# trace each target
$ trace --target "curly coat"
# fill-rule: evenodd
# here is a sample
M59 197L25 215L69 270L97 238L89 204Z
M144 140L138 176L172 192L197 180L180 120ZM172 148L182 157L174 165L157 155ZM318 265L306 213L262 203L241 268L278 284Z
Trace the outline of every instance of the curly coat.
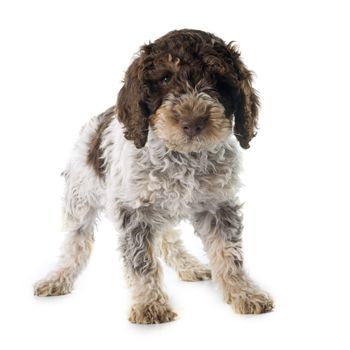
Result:
M214 35L200 31L187 29L171 32L152 43L143 46L126 73L124 84L119 93L117 104L89 122L84 126L65 170L66 188L64 200L64 223L68 233L57 268L34 285L35 294L40 296L61 295L71 292L76 278L88 261L93 246L96 217L103 210L120 234L120 247L127 279L132 292L133 303L129 317L130 322L143 324L167 322L176 318L162 284L162 273L158 257L162 257L168 265L175 269L180 279L190 281L212 279L222 287L225 300L239 313L260 313L272 310L273 304L271 298L251 281L244 271L241 243L242 225L241 205L238 198L240 163L240 150L232 131L243 148L248 148L250 140L256 135L258 99L252 85L252 75L243 64L234 45L225 43ZM209 268L186 251L177 231L172 227L184 219L190 220L196 233L201 238L209 259Z

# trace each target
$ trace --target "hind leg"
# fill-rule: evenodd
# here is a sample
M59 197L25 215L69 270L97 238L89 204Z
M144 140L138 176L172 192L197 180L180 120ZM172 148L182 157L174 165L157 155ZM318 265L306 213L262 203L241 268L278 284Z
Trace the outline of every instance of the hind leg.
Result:
M166 263L176 271L180 279L184 281L198 281L207 280L211 279L211 272L209 268L205 265L198 261L195 257L188 253L183 244L178 231L173 229L169 229L168 231L163 234L158 244L159 253L163 258Z
M96 211L91 210L85 219L85 224L82 224L79 228L69 231L62 246L62 252L56 268L43 279L38 281L34 286L34 294L38 296L54 296L67 294L72 291L74 282L77 277L86 265L92 250L94 239L93 228L96 216Z
M65 174L66 182L64 204L64 224L67 234L61 249L61 255L58 261L57 267L43 279L37 282L34 286L34 294L38 296L53 296L66 294L72 292L74 281L86 265L90 256L92 250L94 239L94 230L97 214L97 203L91 200L94 191L90 185L92 182L89 178L90 173L81 169L78 172L69 168Z

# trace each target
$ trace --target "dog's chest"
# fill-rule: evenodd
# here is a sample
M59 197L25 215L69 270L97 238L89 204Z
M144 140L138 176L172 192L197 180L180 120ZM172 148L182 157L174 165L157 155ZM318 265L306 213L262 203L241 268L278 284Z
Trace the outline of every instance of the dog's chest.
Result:
M204 207L209 203L225 201L233 195L234 187L236 178L235 173L237 170L233 163L234 159L226 152L222 152L218 154L201 153L188 155L171 154L167 157L162 158L160 161L150 163L148 173L145 173L143 191L140 195L141 201L167 211L174 216L186 217L191 209L195 209L199 210Z

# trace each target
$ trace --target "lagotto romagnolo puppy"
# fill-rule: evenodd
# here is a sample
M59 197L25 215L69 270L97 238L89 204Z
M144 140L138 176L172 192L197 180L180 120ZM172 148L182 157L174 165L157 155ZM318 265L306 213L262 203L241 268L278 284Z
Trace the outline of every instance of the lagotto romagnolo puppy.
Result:
M64 223L68 232L57 268L34 286L35 295L42 296L62 295L72 291L74 281L88 261L94 243L94 228L99 211L104 211L113 223L120 236L120 248L133 301L129 317L130 322L142 324L159 323L173 320L176 316L170 305L162 284L162 273L158 257L162 257L167 264L175 269L180 279L190 281L212 279L222 287L225 300L239 313L256 314L270 311L274 307L271 298L251 281L243 269L241 241L242 225L241 207L237 195L239 187L240 147L247 149L256 132L259 102L256 92L252 87L252 74L243 63L234 44L227 44L215 35L201 31L184 29L170 32L152 43L142 46L138 55L126 72L124 84L119 93L116 105L91 120L83 127L65 171L66 187L64 202ZM197 235L201 238L210 263L208 268L186 251L174 225L184 219L190 220Z

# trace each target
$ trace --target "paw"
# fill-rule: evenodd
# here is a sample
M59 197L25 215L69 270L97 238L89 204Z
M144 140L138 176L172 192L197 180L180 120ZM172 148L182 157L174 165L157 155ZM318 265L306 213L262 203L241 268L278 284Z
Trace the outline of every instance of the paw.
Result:
M136 304L132 306L129 316L129 320L131 323L142 324L156 324L168 322L175 320L178 315L172 311L169 306L165 304L161 304L157 302L148 304Z
M197 281L210 280L211 278L211 271L208 267L204 265L200 265L191 269L179 271L178 274L179 278L183 281Z
M65 278L61 278L63 277L59 275L58 276L52 277L38 281L34 286L34 295L43 297L46 296L55 296L64 295L70 293L72 290L72 283L69 283Z
M238 295L234 297L233 306L236 312L242 314L257 314L266 313L272 311L274 307L274 303L270 296L265 293L257 291L243 291Z

